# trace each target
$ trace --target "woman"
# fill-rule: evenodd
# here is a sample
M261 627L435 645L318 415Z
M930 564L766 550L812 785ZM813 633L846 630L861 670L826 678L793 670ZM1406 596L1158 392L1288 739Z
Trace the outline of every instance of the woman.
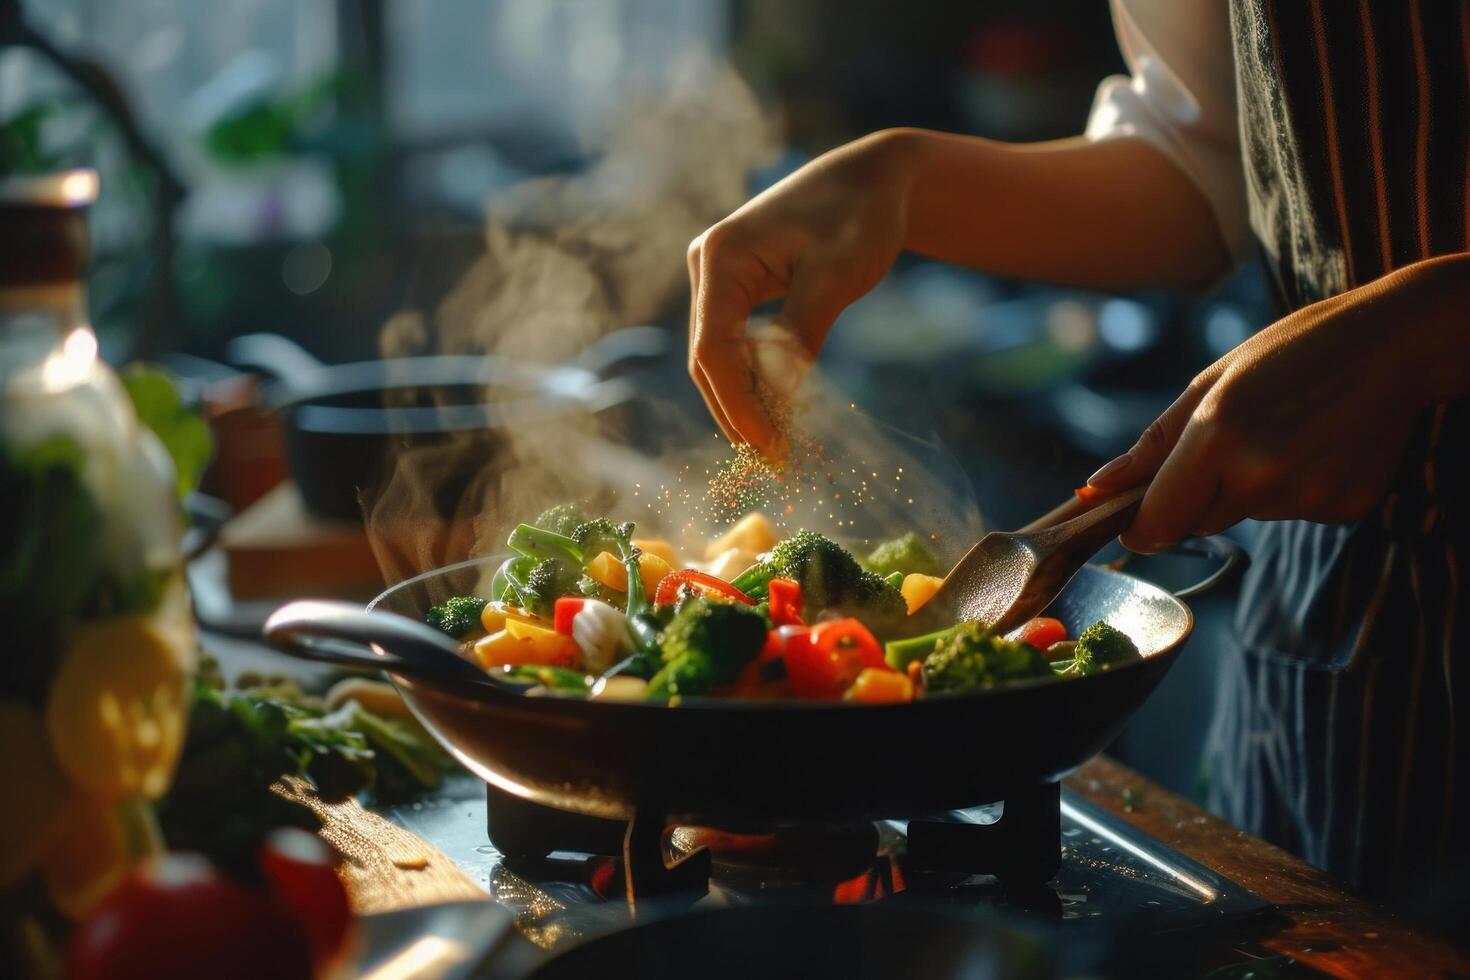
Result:
M1291 847L1359 888L1402 899L1463 880L1470 805L1470 722L1456 722L1466 696L1467 601L1458 581L1470 531L1470 437L1459 401L1470 393L1470 1L1114 0L1114 22L1132 77L1103 82L1084 137L1024 146L911 130L881 132L826 154L706 231L688 250L693 290L690 371L724 434L779 456L785 447L757 397L745 322L754 305L784 297L778 318L813 359L838 313L875 284L903 249L993 272L1095 289L1209 286L1254 245L1268 266L1282 317L1202 372L1126 454L1102 467L1088 482L1110 492L1153 481L1123 544L1145 553L1255 517L1265 523L1243 594L1211 744L1212 803L1236 823Z

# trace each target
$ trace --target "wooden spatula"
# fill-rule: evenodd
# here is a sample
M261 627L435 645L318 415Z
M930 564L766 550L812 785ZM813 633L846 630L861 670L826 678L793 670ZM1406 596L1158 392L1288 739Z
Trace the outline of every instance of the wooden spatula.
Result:
M1095 503L1076 516L1070 516L1087 503L1071 501L1019 532L991 532L972 548L949 573L931 601L952 614L955 622L977 620L990 624L995 632L1006 633L1039 614L1065 587L1083 565L1130 524L1148 487L1142 486Z

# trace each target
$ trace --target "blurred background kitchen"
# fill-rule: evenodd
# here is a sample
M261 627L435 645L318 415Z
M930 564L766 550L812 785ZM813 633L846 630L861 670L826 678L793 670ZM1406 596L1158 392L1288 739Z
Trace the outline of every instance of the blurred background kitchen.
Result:
M1104 0L908 0L899 18L883 0L104 0L0 0L0 174L92 166L101 173L89 301L104 355L117 365L140 357L166 366L213 420L218 450L204 487L244 516L192 576L200 617L221 636L252 630L253 598L278 599L282 539L316 542L315 558L290 562L297 574L328 575L345 564L377 578L353 521L330 504L281 504L278 484L292 468L283 441L282 388L256 385L252 369L309 375L311 357L331 364L402 355L499 353L559 364L622 326L657 326L668 343L613 352L627 392L657 391L701 427L707 419L682 364L688 295L683 250L702 229L820 152L874 129L906 124L1022 141L1079 133L1099 79L1122 70ZM1249 268L1206 295L1097 295L997 279L906 256L882 284L841 318L822 360L828 379L869 414L908 431L937 437L969 479L988 527L1018 526L1062 499L1100 462L1123 450L1196 371L1268 320L1263 283ZM1195 796L1217 652L1229 630L1231 594L1199 599L1193 648L1112 751L1170 788ZM1199 577L1200 563L1179 557L1136 566L1164 583Z

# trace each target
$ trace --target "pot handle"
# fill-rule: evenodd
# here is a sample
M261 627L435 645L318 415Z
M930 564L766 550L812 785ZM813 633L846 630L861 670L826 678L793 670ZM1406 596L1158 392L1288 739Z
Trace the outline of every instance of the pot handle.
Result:
M1222 535L1211 535L1202 537L1187 538L1172 547L1169 553L1219 559L1220 566L1199 582L1173 592L1175 598L1186 599L1206 593L1237 578L1249 567L1250 559L1248 552L1237 543Z
M494 683L488 674L462 658L457 644L443 633L423 623L386 611L367 611L352 603L322 600L298 600L279 608L268 618L262 631L266 639L283 652L300 659L359 669L388 671L439 685L453 685Z
M672 341L668 330L652 326L636 326L617 329L592 342L580 351L571 361L574 365L598 376L604 375L609 369L630 360L662 357L671 349Z
M253 370L278 380L287 380L308 375L324 366L322 362L295 342L281 335L272 333L255 333L237 336L226 346L226 357L230 363L243 369Z

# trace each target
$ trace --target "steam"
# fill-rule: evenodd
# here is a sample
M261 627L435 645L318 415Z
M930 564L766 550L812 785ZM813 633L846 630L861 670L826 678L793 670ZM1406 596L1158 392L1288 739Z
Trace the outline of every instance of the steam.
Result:
M486 205L485 250L432 312L404 310L387 321L380 336L381 354L390 357L429 353L494 355L508 364L564 364L619 327L665 318L688 297L684 251L695 236L745 201L750 173L772 156L775 130L744 81L724 62L692 54L673 71L674 83L628 96L628 111L599 138L599 161L577 176L533 179L492 198ZM388 583L463 559L501 552L508 528L557 502L573 499L593 513L637 521L640 536L666 536L696 560L729 517L714 511L706 494L732 455L706 416L618 381L593 381L576 375L571 398L553 405L528 403L509 381L493 382L487 397L501 417L485 431L461 432L427 445L403 437L383 485L362 494L369 536ZM756 362L768 386L794 407L794 423L824 448L824 463L771 483L757 503L782 527L807 526L858 545L908 530L920 530L946 561L974 541L979 529L978 513L962 470L935 440L908 436L861 413L822 379L788 333L754 331Z

